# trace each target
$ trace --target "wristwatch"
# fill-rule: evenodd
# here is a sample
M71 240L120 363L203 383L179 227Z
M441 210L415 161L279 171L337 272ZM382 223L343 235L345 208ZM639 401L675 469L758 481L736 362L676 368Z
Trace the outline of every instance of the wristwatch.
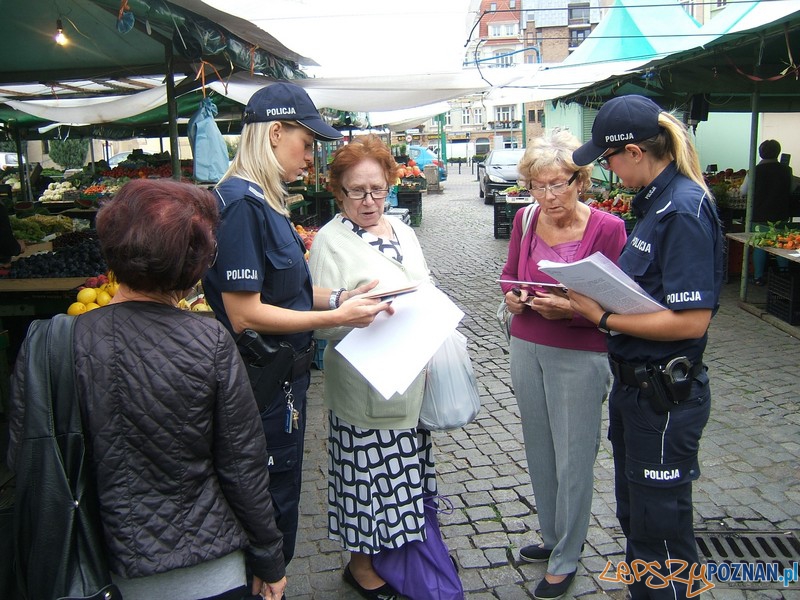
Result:
M330 310L334 310L339 307L340 302L342 294L346 291L345 288L340 288L332 290L330 295L329 302L329 306Z
M607 310L601 317L598 323L598 329L603 333L608 334L612 331L607 327L607 320L613 313Z

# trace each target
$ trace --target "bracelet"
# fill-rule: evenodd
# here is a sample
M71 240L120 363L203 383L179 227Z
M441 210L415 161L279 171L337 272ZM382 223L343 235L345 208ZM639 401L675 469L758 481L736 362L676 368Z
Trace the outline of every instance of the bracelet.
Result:
M329 306L330 310L334 310L339 307L340 302L342 294L346 291L345 288L340 288L335 290L332 290L329 299Z
M607 310L601 317L598 323L598 329L602 332L607 334L611 332L607 325L607 320L613 313Z

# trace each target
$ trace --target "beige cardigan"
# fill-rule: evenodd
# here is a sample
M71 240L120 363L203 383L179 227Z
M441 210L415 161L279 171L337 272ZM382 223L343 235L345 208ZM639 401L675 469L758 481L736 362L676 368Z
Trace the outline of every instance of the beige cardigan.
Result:
M309 264L314 284L321 287L352 289L376 279L380 282L376 290L398 288L413 282L430 281L430 274L414 230L394 217L384 216L392 225L400 245L403 258L402 264L387 256L355 234L350 225L342 222L341 215L336 215L329 223L322 227L315 237L310 253ZM369 429L393 429L417 427L424 386L425 374L424 369L403 394L396 394L387 401L334 347L352 329L345 326L315 331L315 337L330 340L324 352L325 376L324 389L326 406L338 416L350 424Z

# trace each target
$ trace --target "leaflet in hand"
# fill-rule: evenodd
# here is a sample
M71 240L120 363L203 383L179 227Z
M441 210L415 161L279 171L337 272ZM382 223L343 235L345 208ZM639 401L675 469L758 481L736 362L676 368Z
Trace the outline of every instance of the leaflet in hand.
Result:
M598 251L588 257L572 263L562 263L546 260L538 261L539 270L554 278L567 288L594 299L606 310L621 314L633 314L653 312L667 309L650 296L634 281L609 259Z

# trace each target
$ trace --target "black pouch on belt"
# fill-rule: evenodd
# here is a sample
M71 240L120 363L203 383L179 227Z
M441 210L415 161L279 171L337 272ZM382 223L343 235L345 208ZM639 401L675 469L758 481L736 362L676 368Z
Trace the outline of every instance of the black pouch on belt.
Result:
M266 341L257 331L246 329L236 339L237 346L245 364L257 404L259 412L263 412L286 381L290 379L295 357L294 348L286 342L275 343Z
M668 412L677 405L670 398L668 391L663 383L661 371L653 365L648 363L636 367L636 376L640 389L649 400L652 408L657 413L662 414Z

